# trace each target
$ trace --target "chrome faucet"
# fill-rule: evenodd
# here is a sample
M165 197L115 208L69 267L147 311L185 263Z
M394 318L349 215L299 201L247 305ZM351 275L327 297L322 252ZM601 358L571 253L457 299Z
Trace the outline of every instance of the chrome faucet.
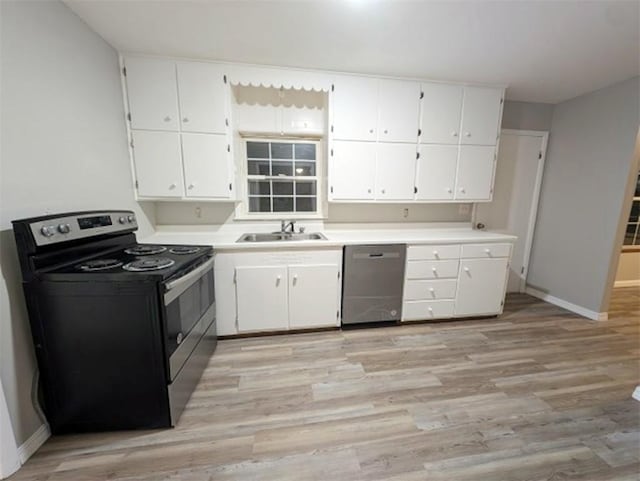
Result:
M280 231L283 235L284 234L290 233L291 234L295 233L295 221L290 221L288 222L284 220L281 220L281 227ZM291 228L290 232L288 229Z

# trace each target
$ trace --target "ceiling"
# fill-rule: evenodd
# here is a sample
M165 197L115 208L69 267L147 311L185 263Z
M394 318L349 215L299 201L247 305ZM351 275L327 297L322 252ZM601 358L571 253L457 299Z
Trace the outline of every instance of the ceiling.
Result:
M371 74L510 85L506 96L511 100L556 103L637 75L640 71L640 1L601 1L385 1L365 0L319 1L93 0L64 0L87 24L120 51Z

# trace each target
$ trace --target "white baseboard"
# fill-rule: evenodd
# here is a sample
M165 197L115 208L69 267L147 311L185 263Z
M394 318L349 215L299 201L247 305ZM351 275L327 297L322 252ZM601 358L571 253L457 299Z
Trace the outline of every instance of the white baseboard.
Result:
M615 281L614 286L614 288L625 287L636 287L640 286L640 279L636 279L638 280L633 280Z
M564 300L543 292L537 289L527 286L525 290L526 293L540 299L575 313L592 320L603 321L608 320L608 312L599 312L588 309Z
M18 447L18 454L21 464L23 464L44 444L51 434L48 424L42 424L23 444Z
M632 395L632 397L636 400L640 401L640 385L636 387Z

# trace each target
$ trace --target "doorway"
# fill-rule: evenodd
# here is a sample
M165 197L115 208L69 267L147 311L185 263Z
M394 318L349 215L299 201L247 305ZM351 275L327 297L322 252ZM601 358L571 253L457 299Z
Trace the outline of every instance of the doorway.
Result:
M538 131L510 130L504 129L501 134L492 202L476 204L474 216L474 226L496 232L509 233L518 237L514 247L506 292L524 292L536 219L548 138L548 132Z

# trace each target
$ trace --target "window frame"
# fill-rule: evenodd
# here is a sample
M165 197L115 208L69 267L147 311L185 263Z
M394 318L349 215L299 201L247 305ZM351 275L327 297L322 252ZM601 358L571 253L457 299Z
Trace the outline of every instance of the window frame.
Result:
M277 136L271 135L261 136L253 134L239 137L239 150L242 154L239 159L241 164L240 169L241 175L240 184L242 188L241 196L235 212L235 218L239 220L274 220L289 219L293 220L314 219L325 219L327 211L326 178L325 140L321 137L299 136ZM313 143L316 147L316 154L315 158L316 170L315 176L271 176L248 174L248 163L249 159L247 149L247 142L286 143L292 144L301 143ZM307 180L316 182L316 212L250 212L249 207L249 181L254 180L279 180L277 179L292 181ZM273 191L271 191L270 198L274 197Z
M636 195L638 192L638 187L640 184L640 173L639 173L634 186L634 195L631 202L631 209L629 215L625 224L625 231L623 239L622 251L636 251L640 250L640 217L635 221L631 223L631 214L633 210L633 206L636 202L640 203L640 196ZM635 225L636 227L634 238L635 243L631 244L625 244L626 237L626 233L629 225Z

